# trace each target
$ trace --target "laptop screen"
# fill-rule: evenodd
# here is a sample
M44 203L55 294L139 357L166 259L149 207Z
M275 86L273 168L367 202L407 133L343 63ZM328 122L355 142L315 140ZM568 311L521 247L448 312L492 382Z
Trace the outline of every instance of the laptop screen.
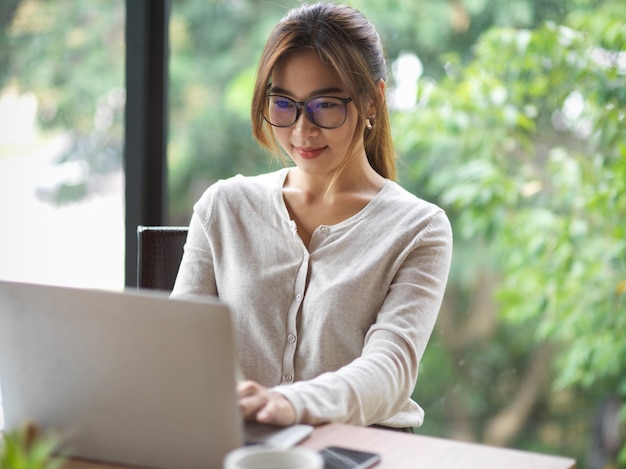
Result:
M235 359L231 318L227 306L212 298L170 299L162 293L137 291L115 292L58 287L0 281L0 376L6 431L21 425L28 420L36 422L43 430L60 434L70 454L77 457L150 467L220 467L225 453L243 444L243 433L235 393Z

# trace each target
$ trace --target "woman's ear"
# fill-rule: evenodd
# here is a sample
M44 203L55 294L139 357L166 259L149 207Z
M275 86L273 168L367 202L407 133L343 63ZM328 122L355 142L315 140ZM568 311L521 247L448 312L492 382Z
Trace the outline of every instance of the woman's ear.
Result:
M381 102L385 102L385 89L386 85L384 80L380 79L377 84L378 89L380 93L380 96ZM375 111L376 113L375 107L373 102L370 102L370 104L368 107L367 116L370 117L374 117L375 119Z

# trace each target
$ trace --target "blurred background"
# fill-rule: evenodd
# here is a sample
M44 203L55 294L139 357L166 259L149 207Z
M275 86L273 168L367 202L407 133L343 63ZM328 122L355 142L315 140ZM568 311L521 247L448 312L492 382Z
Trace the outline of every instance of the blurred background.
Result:
M415 395L427 414L419 433L576 457L580 469L626 467L624 444L626 375L626 11L623 0L356 0L344 2L360 9L376 25L387 49L392 78L388 86L401 184L415 194L445 207L454 228L455 250L448 290L433 337L425 355ZM118 289L124 286L124 210L125 2L121 0L3 0L0 4L0 278L95 288ZM239 173L251 175L278 167L251 139L249 108L256 63L270 29L295 2L258 0L172 0L169 24L168 224L187 225L195 199L215 180Z

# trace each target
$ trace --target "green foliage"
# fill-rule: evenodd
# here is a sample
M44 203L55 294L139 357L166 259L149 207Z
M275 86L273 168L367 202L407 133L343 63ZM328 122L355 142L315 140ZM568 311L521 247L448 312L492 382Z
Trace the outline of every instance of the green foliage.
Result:
M24 426L22 428L2 434L2 442L0 442L0 469L60 469L63 464L63 459L52 455L58 447L58 440L52 436L43 437L39 437L33 433L32 427Z
M99 175L120 169L122 165L124 93L124 0L96 0L90 3L75 1L62 2L27 0L11 1L0 7L0 48L7 61L0 60L0 85L18 94L31 93L37 97L37 127L48 133L66 133L67 144L57 159L58 166L67 168L66 173L77 174L72 169L80 168L79 177L66 178L43 196L54 202L61 203L79 199L98 189Z
M215 1L210 3L203 2L173 1L170 22L170 118L168 156L170 199L170 222L174 224L188 224L191 207L205 189L216 180L238 174L254 174L266 171L274 167L252 139L249 113L253 81L257 62L266 37L288 7L252 1L240 2Z
M438 78L444 73L438 58L444 53L454 49L463 59L471 56L473 46L479 37L489 28L495 26L520 27L533 27L546 20L559 20L565 16L570 9L594 3L586 0L575 1L549 0L461 0L455 1L423 0L418 2L411 0L388 0L384 2L374 2L367 0L352 0L347 3L359 9L375 24L387 48L389 56L394 59L402 52L408 50L417 53L424 65L425 75Z
M63 22L59 22L60 12L58 2L40 2L32 0L21 0L15 17L7 32L13 52L5 70L12 78L9 84L18 87L20 91L35 91L40 99L39 119L42 126L52 128L61 126L85 132L92 129L98 98L106 96L113 86L123 86L124 57L123 53L124 31L123 3L118 0L114 2L99 0L89 5L79 2L72 2L71 7L64 3L62 11ZM99 34L91 34L91 30L97 30Z
M486 239L496 260L501 283L496 293L503 319L520 327L533 322L535 343L549 341L558 345L555 384L558 388L579 387L612 394L621 389L621 399L626 398L626 341L626 241L624 223L626 214L626 72L623 63L626 52L626 26L612 15L617 2L593 13L573 14L567 26L547 23L535 29L491 28L476 44L473 60L463 67L458 56L446 56L448 76L436 85L422 80L417 110L395 118L398 147L412 170L405 183L446 207L453 215L457 246Z
M203 190L217 179L237 174L254 174L275 168L251 138L249 119L250 87L257 61L269 32L289 8L301 4L297 0L275 3L256 0L199 2L174 0L172 4L170 26L170 131L168 152L170 199L170 222L187 223L190 208ZM424 64L426 75L438 77L444 71L438 60L441 53L454 48L463 57L469 56L475 39L489 26L495 24L530 26L537 24L540 17L561 17L566 8L561 1L531 0L487 2L483 0L469 0L461 2L442 2L438 0L377 2L353 0L347 3L359 9L373 21L383 38L391 60L407 49L416 52Z

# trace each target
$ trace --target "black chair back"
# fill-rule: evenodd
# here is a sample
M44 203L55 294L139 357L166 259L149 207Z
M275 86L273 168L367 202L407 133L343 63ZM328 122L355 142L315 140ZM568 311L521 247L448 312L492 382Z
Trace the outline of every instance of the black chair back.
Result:
M183 253L183 248L186 240L188 227L150 226L139 225L137 229L138 243L138 259L137 270L138 288L160 290L172 292Z

